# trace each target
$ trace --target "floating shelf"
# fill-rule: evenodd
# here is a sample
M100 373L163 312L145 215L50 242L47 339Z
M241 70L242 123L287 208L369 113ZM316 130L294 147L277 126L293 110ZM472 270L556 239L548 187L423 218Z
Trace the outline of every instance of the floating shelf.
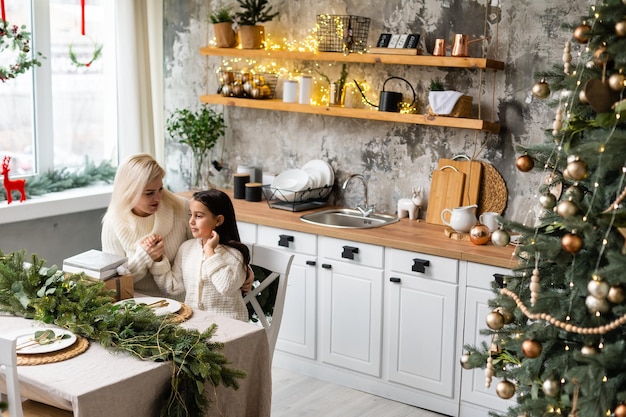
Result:
M374 54L370 53L353 53L346 55L334 52L308 52L275 50L230 48L202 47L200 51L201 55L210 56L223 56L262 59L260 58L323 61L345 62L350 63L384 64L426 66L483 69L504 70L504 62L484 58L411 55Z
M272 99L262 100L242 98L227 97L217 94L212 95L204 95L199 98L202 103L257 109L321 115L328 116L374 120L390 122L446 127L488 131L492 133L498 133L500 129L499 124L478 119L458 118L454 117L432 116L424 114L405 114L372 110L341 107L333 107L297 104L298 103L285 103L279 99Z

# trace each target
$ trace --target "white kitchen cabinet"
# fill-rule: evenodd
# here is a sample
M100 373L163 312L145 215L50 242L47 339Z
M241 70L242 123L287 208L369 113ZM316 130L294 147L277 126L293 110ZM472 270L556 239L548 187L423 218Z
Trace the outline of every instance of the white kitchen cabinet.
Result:
M434 394L430 396L424 396L419 401L420 406L444 414L452 415L456 413L458 393L456 352L458 291L458 260L394 249L386 249L385 295L385 349L387 376L389 381L417 389L421 393Z
M257 243L291 252L295 255L290 271L282 321L276 347L277 350L301 356L306 358L315 359L316 355L316 289L317 239L316 235L264 226L258 226L257 235Z
M241 222L237 221L237 226L239 233L241 242L245 243L252 244L256 243L257 225L251 223Z
M483 341L490 345L490 337L479 334L481 330L487 328L485 320L491 310L488 305L488 300L495 296L491 289L491 284L497 275L511 275L511 270L488 265L466 262L466 278L467 282L463 344L460 349L465 345L480 346ZM494 377L490 388L485 388L485 374L484 369L474 369L472 370L462 370L461 377L461 394L460 417L488 417L490 411L504 413L507 408L515 404L514 400L504 400L498 397L495 392L495 388L500 379Z
M368 244L325 237L319 237L320 267L319 271L321 320L320 325L320 358L322 362L377 377L381 375L383 276L384 248Z

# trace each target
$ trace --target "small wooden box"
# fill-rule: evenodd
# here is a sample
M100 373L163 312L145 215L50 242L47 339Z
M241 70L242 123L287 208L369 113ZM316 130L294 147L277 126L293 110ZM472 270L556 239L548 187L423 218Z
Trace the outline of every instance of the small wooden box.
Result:
M135 297L134 296L134 282L132 274L126 274L128 275L116 276L108 279L104 281L107 288L116 291L115 301L118 301Z

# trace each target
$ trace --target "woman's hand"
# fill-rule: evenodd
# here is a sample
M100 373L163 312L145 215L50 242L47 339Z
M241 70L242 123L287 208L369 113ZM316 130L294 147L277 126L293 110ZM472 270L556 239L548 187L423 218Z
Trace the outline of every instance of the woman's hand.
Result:
M219 234L214 230L213 230L210 236L207 240L203 247L204 255L205 253L205 258L207 258L214 255L215 253L215 248L218 246L219 242Z
M252 285L254 281L255 277L254 273L250 265L248 265L247 270L247 276L241 288L242 295L245 296L252 289Z
M164 253L164 242L162 236L155 234L148 236L141 241L141 245L152 260L156 262L161 261Z

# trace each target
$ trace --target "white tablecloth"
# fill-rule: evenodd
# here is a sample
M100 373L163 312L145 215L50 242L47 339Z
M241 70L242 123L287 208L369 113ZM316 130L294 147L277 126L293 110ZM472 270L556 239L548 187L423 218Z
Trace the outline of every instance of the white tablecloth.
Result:
M57 407L73 411L75 417L158 417L160 412L158 400L164 396L170 383L172 371L171 364L140 360L126 353L112 353L96 343L90 342L90 346L84 353L65 361L47 364L19 367L18 371L21 393L23 397L53 405ZM212 315L202 311L194 311L193 317L180 325L205 330L212 322L218 325L215 340L224 343L223 353L231 363L231 367L247 371L247 377L240 380L240 390L207 384L207 392L211 402L208 416L247 417L269 417L271 406L271 363L267 339L263 328L236 320ZM4 332L34 326L42 326L40 322L9 316L0 316L0 331ZM4 379L0 375L0 385L5 393Z

